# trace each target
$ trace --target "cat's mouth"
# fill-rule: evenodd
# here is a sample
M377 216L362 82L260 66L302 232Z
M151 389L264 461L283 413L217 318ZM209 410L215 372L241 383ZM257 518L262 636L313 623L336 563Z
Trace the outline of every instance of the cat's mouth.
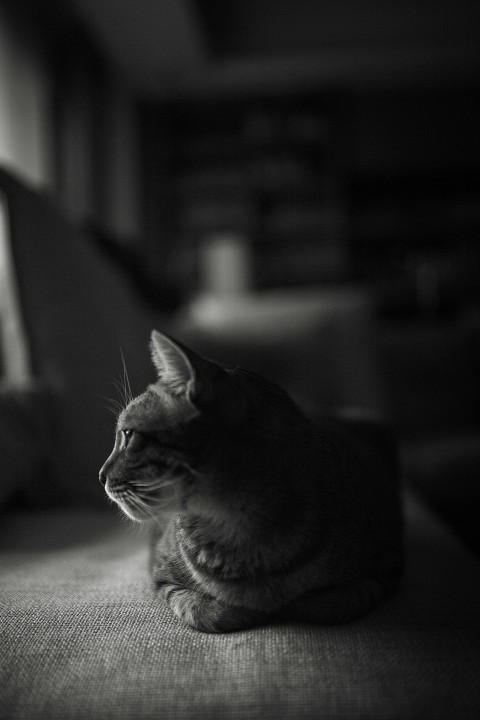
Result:
M170 472L165 472L159 477L153 478L131 479L125 482L115 478L107 478L105 485L105 490L109 498L115 502L130 519L140 522L157 518L160 511L173 510L177 501L176 485L179 479Z
M160 510L167 510L170 503L165 501L161 502L157 500L153 501L142 496L128 489L111 491L106 487L107 494L120 508L129 518L137 522L143 522L149 520L153 520L157 519Z

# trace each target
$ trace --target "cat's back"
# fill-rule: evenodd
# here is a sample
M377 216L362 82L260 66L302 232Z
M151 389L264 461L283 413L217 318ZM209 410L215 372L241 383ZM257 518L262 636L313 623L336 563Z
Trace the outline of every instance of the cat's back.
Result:
M359 562L362 554L365 563L386 562L396 564L402 554L403 527L401 493L401 475L395 438L388 426L381 421L361 416L339 417L325 416L314 419L319 445L329 444L332 461L332 483L322 484L322 466L319 462L317 478L320 486L316 492L328 492L329 520L332 531L349 550L351 562Z

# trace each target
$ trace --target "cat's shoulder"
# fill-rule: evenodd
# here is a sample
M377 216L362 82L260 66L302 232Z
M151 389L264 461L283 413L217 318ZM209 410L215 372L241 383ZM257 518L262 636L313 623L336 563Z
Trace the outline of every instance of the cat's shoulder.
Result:
M351 448L373 454L395 467L398 463L398 444L393 428L381 415L361 408L340 408L331 410L328 414L312 416L312 421L320 436L329 439L338 452L346 451Z

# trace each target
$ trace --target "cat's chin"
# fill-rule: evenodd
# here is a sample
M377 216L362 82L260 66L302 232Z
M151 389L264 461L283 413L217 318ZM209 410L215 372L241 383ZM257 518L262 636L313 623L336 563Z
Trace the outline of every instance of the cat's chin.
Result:
M157 508L153 506L148 508L139 507L132 503L128 503L122 499L111 497L111 498L125 515L131 520L137 523L151 522L155 522L159 520L163 517L175 513L175 509L167 507Z
M118 505L122 512L131 520L138 523L145 522L149 520L152 520L152 516L147 515L145 511L132 510L132 509L124 505L123 503L117 502Z
M138 508L127 502L122 498L118 497L115 493L106 488L107 494L111 501L113 501L128 518L136 522L143 522L153 518L145 509Z

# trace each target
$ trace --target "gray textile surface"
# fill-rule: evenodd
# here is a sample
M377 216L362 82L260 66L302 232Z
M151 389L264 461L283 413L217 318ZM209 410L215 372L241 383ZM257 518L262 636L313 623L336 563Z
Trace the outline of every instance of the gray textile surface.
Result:
M183 626L154 598L146 567L148 541L142 532L113 515L66 513L4 517L0 532L0 645L1 651L0 716L3 720L68 719L230 718L236 720L251 718L334 718L379 720L417 718L432 719L480 718L480 568L447 531L416 503L408 503L408 570L401 593L363 620L346 626L326 627L288 624L217 636L202 634Z

